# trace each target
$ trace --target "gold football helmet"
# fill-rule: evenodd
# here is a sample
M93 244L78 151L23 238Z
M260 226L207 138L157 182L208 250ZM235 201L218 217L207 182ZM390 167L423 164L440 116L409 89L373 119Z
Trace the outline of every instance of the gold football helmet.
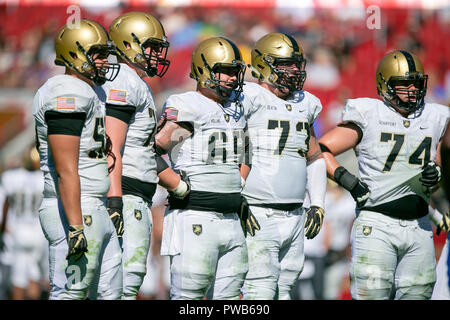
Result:
M242 91L246 66L242 59L241 53L237 46L231 41L222 37L214 37L205 40L198 44L192 53L190 77L196 80L201 87L212 89L222 99L228 101L237 101ZM222 81L215 75L218 73L224 73L236 76L236 81Z
M376 82L378 94L390 105L412 112L420 108L423 104L426 93L428 76L424 74L424 69L422 63L416 55L403 50L396 50L384 56L379 63L376 72ZM414 83L415 90L404 89L400 90L395 88L397 85L408 86ZM408 98L406 102L397 97L399 93L406 94Z
M111 24L109 28L109 33L111 38L115 44L117 52L127 61L137 67L145 71L149 77L157 76L162 77L168 69L170 62L166 57L169 46L169 43L162 25L158 19L149 14L141 12L130 12L117 17ZM150 52L146 54L146 48L150 48Z
M251 52L251 66L253 76L278 88L283 91L287 90L289 94L302 88L306 78L306 73L305 69L306 61L304 57L303 50L297 41L290 35L283 33L269 33L258 40ZM294 69L290 68L285 68L282 66L291 66L293 65L297 66Z
M75 28L67 25L63 26L58 32L55 39L55 49L56 55L55 64L69 68L76 71L83 76L91 80L97 85L101 85L108 81L112 81L117 75L120 68L119 64L110 62L102 63L95 62L93 58L96 55L101 58L107 58L109 54L114 52L114 47L108 36L106 30L99 24L93 20L81 19L79 27Z

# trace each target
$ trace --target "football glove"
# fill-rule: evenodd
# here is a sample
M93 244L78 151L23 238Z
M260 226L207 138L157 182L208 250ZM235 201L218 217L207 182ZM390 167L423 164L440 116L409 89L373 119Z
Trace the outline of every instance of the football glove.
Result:
M367 184L363 182L355 176L346 170L344 167L340 166L335 170L334 174L334 178L337 183L344 188L350 192L352 196L359 206L362 206L370 196L370 191Z
M190 183L189 179L187 175L184 171L180 170L179 173L181 179L179 185L173 191L169 191L169 194L178 199L183 200L189 194L191 189L190 187Z
M252 236L256 235L255 234L255 230L260 230L260 226L256 218L252 213L250 209L247 201L245 197L241 196L241 203L240 207L239 212L238 212L241 224L242 229L245 237L247 236L247 232Z
M325 214L324 209L321 208L317 206L311 206L310 208L306 210L306 216L304 225L305 227L305 235L307 239L313 239L319 232L321 228L323 222L324 214Z
M122 197L109 197L108 200L107 209L109 216L113 223L116 230L117 235L119 238L123 236L124 230L124 225L122 209L123 209L123 204Z
M85 252L88 252L87 245L87 241L84 235L84 229L83 225L69 225L68 244L68 253L65 259L69 260L72 257L77 261L83 256Z
M441 176L441 172L440 167L435 164L435 163L431 161L431 162L427 163L423 168L422 175L423 176L419 179L422 184L423 185L427 187L432 187L436 185L440 180Z
M446 212L448 213L443 214L443 217L441 221L437 226L436 234L439 235L441 231L448 232L449 232L450 228L450 211Z

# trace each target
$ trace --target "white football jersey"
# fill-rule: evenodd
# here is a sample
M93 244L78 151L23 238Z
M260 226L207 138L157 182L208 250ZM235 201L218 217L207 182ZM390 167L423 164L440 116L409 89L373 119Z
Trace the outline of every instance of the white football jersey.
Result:
M232 103L224 107L210 99L197 92L192 91L170 96L165 103L163 112L169 120L177 122L189 122L193 127L193 134L174 147L169 154L174 169L185 171L190 180L192 190L222 193L239 193L241 188L239 164L242 160L243 153L244 131L246 126L246 122L243 108L240 103Z
M368 98L348 99L343 111L343 123L353 122L364 132L362 138L355 150L358 159L359 173L361 180L367 184L371 192L370 196L364 206L371 207L392 201L410 195L420 195L428 204L430 199L430 190L422 185L419 180L423 166L430 161L435 161L437 144L443 135L450 115L450 111L448 107L428 102L417 115L412 115L408 118L403 117L391 107L387 106L382 100Z
M251 109L248 103L259 109L248 117L248 134L250 138L250 159L251 169L244 188L243 193L250 204L289 204L300 203L304 201L307 175L306 170L307 163L306 156L309 147L310 127L321 112L322 106L319 99L306 91L296 91L288 100L283 100L258 84L248 82L244 87L244 105L246 109Z
M114 81L108 81L101 87L94 87L103 105L106 103L118 106L132 106L136 108L135 112L130 121L124 145L121 151L122 155L122 175L128 177L149 183L157 183L156 164L155 155L153 149L154 140L153 138L156 132L157 124L155 113L155 105L151 89L146 82L139 77L135 71L125 64L121 62L119 74Z
M18 168L5 171L2 175L1 179L1 183L9 202L11 217L15 223L27 223L34 224L38 223L38 210L42 200L44 185L44 180L42 172L39 170L30 171L23 168ZM8 213L8 219L10 218Z
M44 174L45 183L44 188L44 197L58 197L57 182L57 175L52 155L49 148L47 132L48 128L45 118L46 111L54 111L62 113L85 113L86 117L80 140L78 167L81 187L81 194L96 197L105 197L109 188L108 169L104 150L106 143L104 124L104 112L99 100L93 89L84 81L68 75L56 75L48 80L37 92L33 101L33 115L35 119L37 141L41 167Z

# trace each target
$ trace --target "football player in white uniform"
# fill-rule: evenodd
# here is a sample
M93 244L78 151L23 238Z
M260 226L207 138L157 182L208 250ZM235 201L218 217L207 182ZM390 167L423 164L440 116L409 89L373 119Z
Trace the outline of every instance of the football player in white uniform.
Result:
M104 112L93 87L115 77L120 67L116 64L108 63L107 59L113 48L106 31L102 26L93 21L82 19L77 29L67 25L61 28L55 37L56 64L67 67L65 74L52 77L37 91L33 103L33 114L35 118L37 145L41 161L41 169L44 174L44 197L39 212L40 224L49 243L50 283L50 299L84 299L88 290L91 298L110 299L120 299L122 291L121 250L115 229L106 209L106 195L109 189L108 168L106 157L108 146L104 128Z
M39 299L41 296L42 289L49 290L40 286L45 281L45 273L44 268L49 269L45 262L48 260L47 249L47 242L42 231L39 223L38 210L42 200L42 193L44 185L43 176L39 169L39 155L35 147L25 149L24 156L23 167L7 170L2 175L1 183L6 193L7 198L4 205L9 212L2 224L8 223L9 228L8 231L11 236L13 241L11 251L13 255L13 259L11 279L12 288L11 293L11 299L16 300L22 300L26 299L35 300Z
M110 188L108 194L108 211L115 225L119 237L123 237L122 241L123 299L136 299L140 287L146 273L147 257L150 246L152 219L150 208L158 180L157 173L157 161L154 150L154 136L157 126L154 101L151 89L142 78L157 76L162 77L167 70L169 62L166 58L169 45L162 25L157 18L142 12L129 12L116 18L110 25L109 34L116 47L116 51L120 64L119 75L112 81L106 82L103 86L95 88L99 97L106 108L106 134L111 138L113 157L108 157L109 166L114 166L110 174ZM172 171L162 159L157 159L164 162L163 170L161 174L170 191L178 190L189 191L187 186L176 173ZM166 176L176 179L172 188Z
M292 36L282 33L270 33L257 40L251 53L252 75L258 79L258 83L246 83L244 87L244 104L249 103L259 105L258 111L251 114L248 118L249 149L245 164L241 166L241 173L246 182L242 193L248 203L248 207L259 223L261 230L253 237L247 237L249 268L243 291L245 299L290 299L290 292L303 268L304 256L304 235L309 239L314 238L320 230L324 215L324 202L326 187L326 166L316 139L313 126L314 121L320 114L322 107L320 100L309 92L301 90L306 77L305 66L306 62L301 46ZM311 206L305 210L302 206L307 188L311 199Z
M385 55L379 63L376 72L376 86L382 100L365 98L349 99L344 108L342 122L319 140L327 165L327 174L350 192L357 203L356 212L357 217L354 222L351 235L352 256L350 273L352 299L429 299L435 282L435 257L431 225L427 215L431 192L440 179L440 160L438 148L449 118L449 108L433 103L425 103L427 80L422 63L414 54L401 50L396 50ZM360 179L354 176L338 163L334 156L354 147L358 160Z
M197 90L170 96L166 101L160 130L156 135L157 148L162 152L169 152L173 168L190 180L191 192L183 201L169 196L169 208L164 217L161 254L170 256L171 283L170 294L171 299L202 299L208 292L213 299L239 299L241 287L248 269L247 260L247 249L243 232L237 211L240 205L241 179L238 165L241 160L246 122L242 105L242 89L245 66L239 50L233 42L220 36L203 40L192 52L191 71L190 76L197 81Z

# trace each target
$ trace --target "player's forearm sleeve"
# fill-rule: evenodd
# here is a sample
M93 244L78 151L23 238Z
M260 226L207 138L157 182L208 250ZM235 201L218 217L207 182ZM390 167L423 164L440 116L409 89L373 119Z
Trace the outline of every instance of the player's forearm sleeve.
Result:
M310 197L310 201L312 206L317 206L324 209L324 203L327 183L326 166L325 162L323 158L319 158L311 163L307 167L307 189Z

